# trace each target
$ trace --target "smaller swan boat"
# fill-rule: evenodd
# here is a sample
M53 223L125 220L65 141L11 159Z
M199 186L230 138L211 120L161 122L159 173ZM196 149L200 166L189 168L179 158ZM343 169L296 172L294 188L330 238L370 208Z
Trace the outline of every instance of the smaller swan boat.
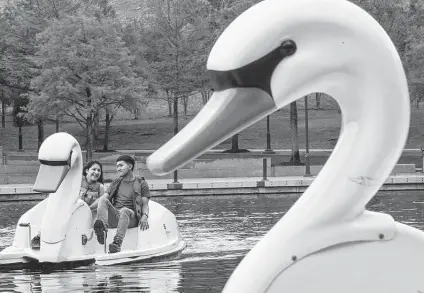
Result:
M33 190L48 193L48 197L23 214L18 221L12 245L0 252L0 269L17 268L35 268L43 266L66 267L75 267L94 264L99 265L109 265L151 261L157 259L177 256L187 246L181 236L175 215L163 206L153 200L149 200L149 229L144 231L138 227L128 229L120 252L109 254L107 248L113 239L117 229L110 228L104 245L99 244L93 230L93 217L89 206L78 197L82 178L83 160L80 146L74 137L66 133L56 133L47 138L42 145L39 152L40 167ZM33 245L37 237L39 237L39 245Z

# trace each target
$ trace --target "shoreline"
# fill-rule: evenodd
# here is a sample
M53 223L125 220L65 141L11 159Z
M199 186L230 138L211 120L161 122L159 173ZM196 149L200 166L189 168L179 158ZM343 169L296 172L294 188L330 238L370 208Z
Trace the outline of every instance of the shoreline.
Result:
M316 177L290 176L285 177L270 177L265 180L261 177L244 177L222 178L207 178L181 179L177 184L168 179L156 179L146 180L149 186L152 198L189 196L221 196L264 195L279 195L303 193ZM424 173L411 173L405 174L391 175L388 177L379 191L393 191L424 190ZM45 199L48 195L32 191L32 184L11 184L7 185L0 185L0 202L37 201Z

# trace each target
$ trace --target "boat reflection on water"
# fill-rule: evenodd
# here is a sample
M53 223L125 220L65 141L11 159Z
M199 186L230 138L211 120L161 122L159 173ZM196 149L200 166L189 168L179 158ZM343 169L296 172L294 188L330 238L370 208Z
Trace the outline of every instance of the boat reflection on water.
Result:
M69 292L132 292L155 293L170 293L177 292L180 285L181 271L181 263L176 262L164 265L164 263L136 265L105 267L95 267L95 266L65 271L49 273L41 273L29 272L22 274L22 271L9 272L8 274L13 274L13 278L9 277L12 282L8 284L2 284L3 289L5 289L9 292L56 292L60 291Z

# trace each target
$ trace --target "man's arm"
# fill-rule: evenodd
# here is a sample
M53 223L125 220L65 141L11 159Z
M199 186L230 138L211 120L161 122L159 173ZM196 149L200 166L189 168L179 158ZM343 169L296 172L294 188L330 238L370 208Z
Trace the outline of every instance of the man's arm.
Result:
M149 198L145 197L142 197L142 217L144 216L148 217L149 215L149 208L148 201L149 203Z
M149 204L149 198L151 197L150 192L150 190L148 185L144 180L143 183L141 187L142 205L142 214L148 216L149 214L149 207L148 202Z
M149 227L148 223L149 211L149 205L150 191L148 185L145 181L142 181L141 190L141 206L142 204L141 213L141 217L139 223L141 230L147 230Z
M149 205L148 207L149 198L144 196L141 199L142 206L141 211L141 217L139 221L139 225L141 230L145 230L149 229L148 221L149 211Z

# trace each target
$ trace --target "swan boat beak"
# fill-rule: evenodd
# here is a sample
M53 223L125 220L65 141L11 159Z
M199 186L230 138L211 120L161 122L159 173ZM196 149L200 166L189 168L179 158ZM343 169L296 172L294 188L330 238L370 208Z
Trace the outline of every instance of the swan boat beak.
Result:
M296 45L293 41L287 40L260 58L244 65L233 67L232 69L220 68L219 64L215 64L214 60L219 62L221 53L212 53L209 60L208 71L212 88L214 92L209 101L192 121L179 133L166 144L150 156L147 160L148 166L153 173L162 175L177 169L209 149L277 110L278 108L272 96L271 90L273 73L278 64L284 59L295 53Z
M54 161L40 160L41 165L35 182L33 188L34 191L48 193L52 193L56 192L62 182L68 173L70 169L70 162L71 154L68 160L60 161Z
M276 110L275 104L270 96L265 92L259 89L253 88L233 88L214 92L209 101L201 111L181 132L148 158L147 164L152 172L158 174L166 174L180 167L210 148L220 143L261 118Z

